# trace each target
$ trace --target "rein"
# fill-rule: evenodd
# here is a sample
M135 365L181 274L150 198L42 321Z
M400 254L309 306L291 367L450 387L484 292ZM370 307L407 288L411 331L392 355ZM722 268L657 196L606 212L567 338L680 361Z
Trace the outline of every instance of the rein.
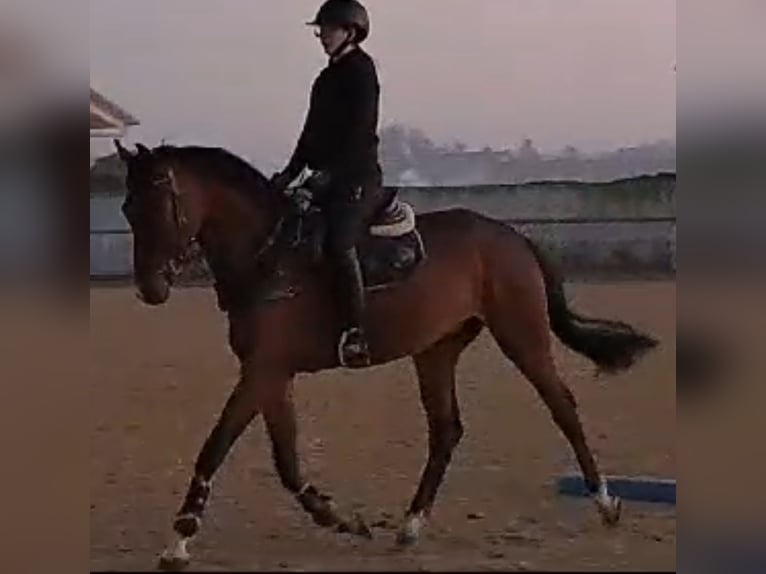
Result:
M302 215L310 208L310 192L300 186L283 195L291 202L282 213L265 239L254 247L254 254L248 258L248 263L242 273L244 285L252 284L256 279L264 279L271 274L265 267L276 249L295 247L301 240ZM185 194L179 186L173 169L169 167L165 175L153 180L154 185L170 195L179 247L177 254L167 262L164 272L169 281L178 277L193 258L193 247L202 245L196 235L190 235L186 238L189 219L185 205ZM295 216L297 211L297 229L289 243L283 243L286 225ZM230 284L230 280L224 280L224 284ZM230 287L224 289L229 292ZM208 262L212 266L214 262Z

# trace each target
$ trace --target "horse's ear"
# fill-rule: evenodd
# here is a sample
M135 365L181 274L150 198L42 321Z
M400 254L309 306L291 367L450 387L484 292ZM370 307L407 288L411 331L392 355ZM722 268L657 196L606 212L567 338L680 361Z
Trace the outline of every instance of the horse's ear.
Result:
M113 141L116 148L119 156L121 160L127 163L133 158L133 154L123 146L120 140L114 139Z
M140 143L137 143L136 146L139 155L150 155L151 153L149 149L144 145Z

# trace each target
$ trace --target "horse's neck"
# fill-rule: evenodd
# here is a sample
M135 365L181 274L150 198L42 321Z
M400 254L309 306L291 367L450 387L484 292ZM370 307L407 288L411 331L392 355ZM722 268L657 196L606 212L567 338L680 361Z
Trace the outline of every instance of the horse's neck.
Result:
M202 223L199 239L205 258L217 284L225 287L233 285L243 286L252 280L256 264L256 256L259 250L267 241L274 230L281 215L275 207L264 201L261 206L243 194L232 193L228 196L218 197L215 202L208 202L212 207Z

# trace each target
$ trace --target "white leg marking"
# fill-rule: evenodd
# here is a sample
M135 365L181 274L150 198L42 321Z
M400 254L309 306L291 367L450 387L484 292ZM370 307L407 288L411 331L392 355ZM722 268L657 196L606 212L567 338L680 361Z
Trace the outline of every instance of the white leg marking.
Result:
M608 484L606 479L602 478L600 484L598 492L594 495L597 503L601 506L609 506L612 502L612 498L609 493Z
M190 559L190 555L187 549L189 538L185 538L174 532L173 536L175 539L162 554L162 560L170 562L188 562Z
M598 492L593 496L601 515L604 523L610 526L616 525L619 520L621 512L621 501L619 497L614 496L609 493L608 486L606 479L602 478L600 484Z
M420 513L407 515L404 523L399 533L397 540L399 544L411 544L417 541L421 530L425 523L425 516L421 511Z

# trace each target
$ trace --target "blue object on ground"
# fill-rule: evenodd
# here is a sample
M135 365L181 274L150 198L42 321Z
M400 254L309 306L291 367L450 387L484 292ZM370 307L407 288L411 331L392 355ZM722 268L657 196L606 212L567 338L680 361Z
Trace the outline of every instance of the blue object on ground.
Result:
M610 493L626 500L655 503L676 504L676 479L661 479L645 477L606 476ZM557 480L558 493L573 496L590 496L582 475L572 474L562 475Z

